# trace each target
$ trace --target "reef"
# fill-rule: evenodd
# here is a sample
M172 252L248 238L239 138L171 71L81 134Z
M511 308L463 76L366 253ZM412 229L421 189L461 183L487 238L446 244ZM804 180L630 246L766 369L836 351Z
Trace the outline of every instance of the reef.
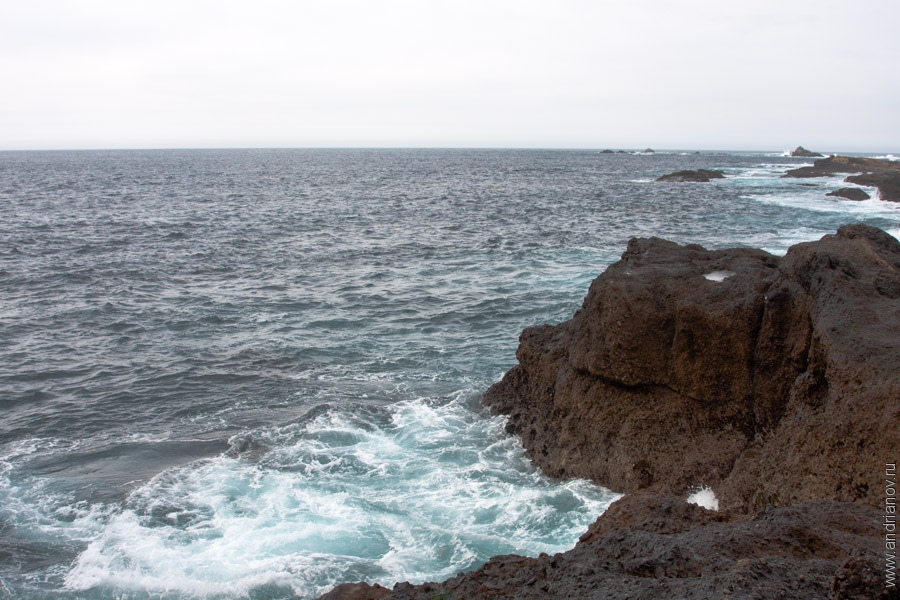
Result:
M553 478L585 477L624 494L590 528L573 550L554 556L496 556L480 569L443 582L372 590L387 598L722 598L899 598L897 588L885 588L882 525L885 466L900 454L900 242L883 231L860 224L846 226L820 240L791 247L783 258L750 248L714 250L652 238L631 240L620 260L594 280L579 311L567 322L528 328L521 333L516 366L482 396L492 412L508 415L508 431L519 436L530 458ZM713 489L722 511L710 511L684 501L698 485Z

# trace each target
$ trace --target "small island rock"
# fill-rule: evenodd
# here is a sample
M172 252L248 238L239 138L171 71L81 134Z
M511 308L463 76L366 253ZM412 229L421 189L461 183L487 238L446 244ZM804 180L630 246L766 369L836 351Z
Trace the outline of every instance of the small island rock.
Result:
M684 170L675 172L659 177L654 181L661 182L708 182L712 179L720 179L725 177L724 172L720 170L699 169L697 170Z
M822 158L824 155L820 153L808 150L801 146L798 146L795 150L791 152L791 156L794 157Z

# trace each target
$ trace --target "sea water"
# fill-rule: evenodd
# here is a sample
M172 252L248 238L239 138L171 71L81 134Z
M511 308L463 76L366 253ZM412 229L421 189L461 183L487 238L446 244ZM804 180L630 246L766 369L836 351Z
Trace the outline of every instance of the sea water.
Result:
M781 174L805 162L776 153L701 153L611 154L589 151L343 150L0 152L0 598L311 598L344 581L424 582L476 568L493 555L552 553L568 549L617 494L584 481L552 481L529 464L518 441L504 433L504 421L481 408L478 396L512 366L521 328L568 319L578 307L591 280L619 256L632 236L655 236L712 247L751 246L782 254L790 244L819 238L847 222L865 222L899 234L900 205L875 199L861 203L825 197L842 178L782 179ZM704 184L656 184L656 176L687 168L723 169L728 178Z

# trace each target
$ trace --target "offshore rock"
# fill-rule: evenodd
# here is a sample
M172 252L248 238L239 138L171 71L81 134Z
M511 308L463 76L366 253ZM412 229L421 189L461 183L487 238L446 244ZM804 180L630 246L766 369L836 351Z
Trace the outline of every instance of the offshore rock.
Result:
M801 157L820 158L824 156L822 153L816 152L808 150L801 146L798 146L795 150L791 152L791 157Z
M815 162L812 166L803 167L788 171L783 177L797 178L820 177L842 174L856 174L845 178L846 182L859 185L877 187L880 200L900 202L900 162L864 157L833 156Z
M745 512L815 500L838 500L876 507L884 490L879 474L900 452L900 243L883 231L863 225L849 225L815 242L794 245L783 258L753 249L706 250L696 245L682 246L656 238L631 240L624 255L593 282L582 306L569 322L526 329L519 338L518 364L484 394L483 401L494 412L509 415L507 430L520 436L530 458L552 477L586 477L620 492L632 493L642 489L685 496L693 486L708 485L715 491L723 510Z
M720 170L700 169L696 170L684 170L671 173L660 177L655 180L657 182L708 182L712 179L720 179L725 177L724 172Z
M441 582L419 585L397 584L386 600L481 599L501 598L532 599L562 598L667 600L673 598L719 599L727 597L769 599L776 598L848 600L852 598L893 598L885 591L881 553L884 549L879 529L880 511L847 503L815 502L773 509L750 516L728 515L703 509L670 496L639 493L617 500L590 528L573 550L552 556L544 554L535 558L510 555L494 557L479 570Z
M825 194L829 197L838 197L850 200L859 201L867 200L871 198L871 196L863 190L859 188L841 188Z
M877 188L879 199L889 201L900 202L900 165L898 165L896 172L888 172L866 173L858 175L853 175L846 178L845 182L866 186L872 186Z

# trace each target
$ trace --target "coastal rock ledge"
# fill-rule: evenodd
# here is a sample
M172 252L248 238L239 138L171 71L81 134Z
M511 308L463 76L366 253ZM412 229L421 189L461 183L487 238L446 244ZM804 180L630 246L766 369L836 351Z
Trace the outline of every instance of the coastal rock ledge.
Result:
M709 251L695 245L682 246L656 238L631 240L623 256L593 282L580 310L566 323L528 328L521 335L517 356L519 363L484 394L483 402L495 412L509 415L508 430L520 436L532 460L553 477L585 477L625 494L644 489L682 495L696 486L711 486L724 510L744 512L814 500L838 500L877 506L884 492L879 475L900 449L900 243L886 232L864 225L848 225L818 241L792 246L783 258L746 248Z
M831 598L900 598L898 587L885 587L885 468L900 456L900 242L883 231L864 225L847 225L815 242L797 244L782 257L748 248L713 250L651 238L631 240L621 259L594 280L580 310L566 323L528 328L521 334L516 366L482 396L485 406L509 417L508 430L520 436L530 458L552 477L585 477L624 494L589 528L574 549L554 556L496 556L483 567L441 583L396 584L392 590L364 586L345 597L402 599L561 598ZM713 489L722 510L711 511L683 501L699 485Z

